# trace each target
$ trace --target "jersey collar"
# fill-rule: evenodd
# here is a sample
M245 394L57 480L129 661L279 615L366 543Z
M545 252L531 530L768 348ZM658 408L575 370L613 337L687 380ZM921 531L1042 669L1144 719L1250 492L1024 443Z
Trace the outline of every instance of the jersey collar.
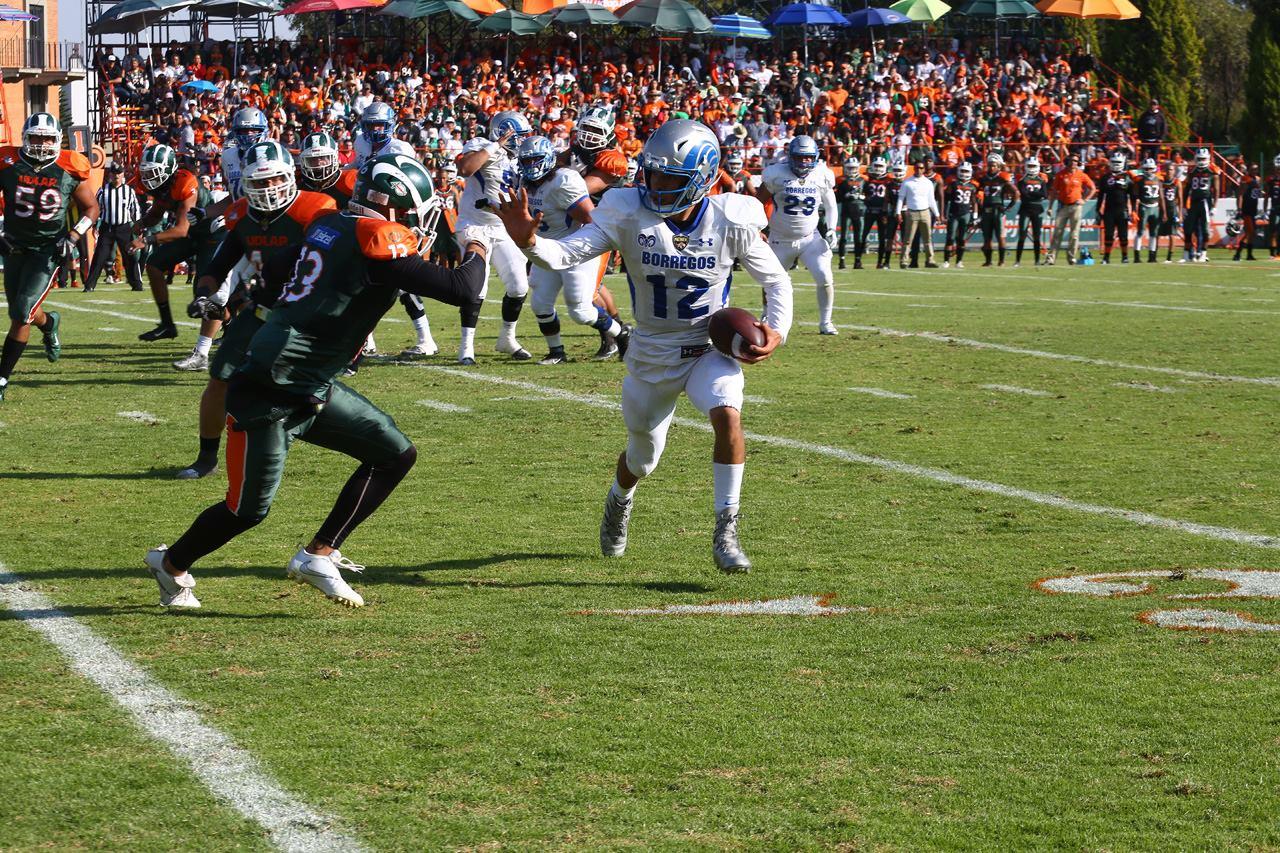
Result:
M709 204L708 200L704 197L699 203L699 209L686 228L669 218L664 218L664 222L673 233L680 234L687 234L697 229L704 215Z

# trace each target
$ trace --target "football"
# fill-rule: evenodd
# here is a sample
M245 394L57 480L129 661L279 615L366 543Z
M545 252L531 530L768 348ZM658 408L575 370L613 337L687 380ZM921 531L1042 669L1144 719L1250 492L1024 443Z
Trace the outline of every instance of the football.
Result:
M758 321L751 313L741 308L727 307L718 311L710 317L710 337L715 348L724 354L736 359L741 357L746 346L763 346L767 340L764 332L756 325Z

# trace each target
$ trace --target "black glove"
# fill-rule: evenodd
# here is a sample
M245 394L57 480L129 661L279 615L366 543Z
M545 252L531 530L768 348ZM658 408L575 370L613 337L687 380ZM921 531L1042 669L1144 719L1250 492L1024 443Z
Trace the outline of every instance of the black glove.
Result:
M187 315L193 319L206 320L223 319L225 308L204 295L193 300L187 307Z

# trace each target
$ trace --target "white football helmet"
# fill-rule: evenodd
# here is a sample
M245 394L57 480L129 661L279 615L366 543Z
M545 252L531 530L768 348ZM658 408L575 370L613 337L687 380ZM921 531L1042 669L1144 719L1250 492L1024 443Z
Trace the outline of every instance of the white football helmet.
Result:
M842 167L845 176L850 178L859 176L860 170L860 163L856 157L851 157L844 160Z
M994 151L988 155L986 162L988 172L993 172L1001 170L1004 166L1004 159L1002 155Z
M875 178L880 178L885 176L888 167L886 161L878 157L873 159L869 167L869 174Z
M337 143L329 133L323 131L309 134L302 140L299 157L299 168L303 176L317 185L328 186L340 173L339 153Z
M1109 159L1109 163L1110 171L1114 174L1119 174L1124 171L1126 163L1126 158L1122 152L1117 151L1113 153Z
M170 146L157 143L146 147L143 152L138 167L139 178L144 188L149 191L153 191L164 185L176 172L178 167L176 154Z
M1028 159L1025 163L1025 168L1024 173L1026 177L1033 178L1039 176L1041 171L1041 165L1038 159L1033 157Z
M267 140L253 145L245 152L243 162L242 186L250 208L258 213L270 213L282 210L290 205L297 196L298 192L293 159L289 151L275 141Z
M959 164L957 168L957 177L961 182L965 182L971 180L973 176L973 166L971 162L966 161Z
M1158 172L1158 167L1156 161L1150 158L1146 158L1142 164L1142 171L1144 176L1148 179L1156 179Z
M735 175L744 169L744 160L742 154L737 150L733 150L728 155L725 162L725 166L731 175Z
M1205 148L1201 148L1196 151L1194 161L1196 167L1201 168L1205 168L1209 167L1211 160L1211 156L1209 150Z
M42 165L51 162L57 158L62 145L63 135L61 127L51 114L44 112L37 112L28 117L23 123L21 152L32 162Z
M1275 155L1273 161L1273 165L1276 169L1280 169L1280 153Z
M900 181L905 180L907 173L907 168L905 163L898 162L893 165L892 170L892 177L896 180Z

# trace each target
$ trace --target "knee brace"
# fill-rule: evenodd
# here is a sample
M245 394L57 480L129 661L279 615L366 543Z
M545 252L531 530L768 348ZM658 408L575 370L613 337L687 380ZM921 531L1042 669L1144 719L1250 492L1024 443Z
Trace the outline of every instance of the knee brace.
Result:
M544 336L549 336L559 334L561 330L561 326L559 317L553 308L550 314L534 314L538 322L539 330Z
M509 323L513 323L518 321L525 299L524 293L516 296L509 295L505 295L502 300L502 305L501 312L503 321Z

